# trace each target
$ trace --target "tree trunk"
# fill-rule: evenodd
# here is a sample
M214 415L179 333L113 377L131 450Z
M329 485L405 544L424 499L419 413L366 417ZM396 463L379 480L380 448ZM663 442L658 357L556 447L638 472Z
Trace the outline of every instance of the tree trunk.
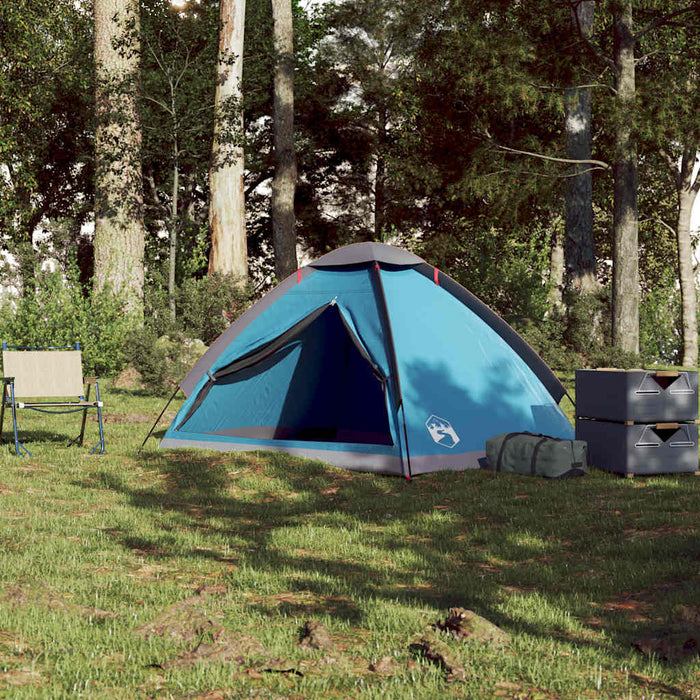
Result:
M574 165L567 183L565 229L566 233L565 254L567 288L579 293L592 293L598 289L593 231L592 180L590 164ZM565 123L567 158L579 160L591 160L591 88L573 86L565 91ZM575 34L580 34L585 40L591 35L593 28L595 1L583 0L572 9L572 19Z
M550 285L549 300L552 309L556 314L565 311L563 299L563 290L565 274L565 262L564 239L560 225L556 225L550 256L550 268L549 281Z
M678 195L679 205L676 232L677 232L679 276L682 306L683 348L682 365L688 367L696 367L698 360L698 342L697 301L691 237L691 217L693 206L700 188L700 173L693 182L693 174L696 157L696 149L688 147L684 150L678 181Z
M637 152L632 131L635 99L635 43L631 0L622 0L614 5L614 51L618 114L615 135L614 190L614 221L612 338L614 346L629 352L639 353L639 304L640 298L638 236L638 214L637 199L638 177Z
M379 241L383 240L385 234L386 218L385 214L386 204L386 164L385 157L387 141L387 130L388 116L386 107L382 105L378 105L377 134L377 149L374 188L374 240Z
M297 168L294 138L294 67L292 5L291 0L272 0L272 6L275 58L274 89L274 141L275 171L272 188L272 210L273 242L276 276L281 281L297 269L294 203Z
M209 222L211 233L211 248L209 262L209 274L232 274L241 286L247 284L248 270L244 195L243 183L244 171L242 92L242 82L245 0L220 0L220 33L217 84L215 98L215 121L211 163L209 174L210 195Z
M178 215L179 177L179 167L178 150L176 145L174 155L170 226L169 239L168 292L168 297L170 317L172 321L176 321L176 305L175 292L177 255Z
M94 0L96 88L96 115L95 152L96 174L94 249L95 255L94 289L98 292L108 287L113 293L123 295L129 310L143 315L144 255L143 184L141 165L141 146L142 140L139 101L140 77L139 5L137 0Z

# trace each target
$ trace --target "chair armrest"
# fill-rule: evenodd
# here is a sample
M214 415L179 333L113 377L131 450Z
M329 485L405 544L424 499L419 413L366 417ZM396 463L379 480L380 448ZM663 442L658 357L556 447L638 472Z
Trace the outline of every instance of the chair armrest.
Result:
M91 376L93 377L84 377L84 380L83 380L85 384L97 384L99 377L95 376Z
M13 382L15 381L15 377L0 377L0 381L1 381L4 383L8 383Z

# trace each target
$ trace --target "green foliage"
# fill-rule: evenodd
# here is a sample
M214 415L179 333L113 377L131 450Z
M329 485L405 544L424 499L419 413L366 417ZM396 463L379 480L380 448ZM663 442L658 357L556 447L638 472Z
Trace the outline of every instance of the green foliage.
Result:
M523 228L519 233L495 227L475 225L467 219L451 219L446 216L441 223L441 228L417 242L407 242L417 253L454 278L508 321L513 321L519 318L542 319L548 310L548 285L544 282L549 263L549 233L539 227Z
M236 318L248 308L252 297L252 289L241 291L230 277L215 275L196 279L187 279L177 290L176 302L177 316L175 321L171 320L167 291L163 285L153 284L148 287L146 297L146 322L143 328L136 329L131 332L125 343L126 358L141 374L146 387L160 395L169 394L203 352Z
M70 216L81 219L89 212L92 189L92 162L90 157L92 126L91 12L83 0L19 0L0 3L0 166L0 231L3 243L20 257L25 277L32 282L34 257L30 237L45 217Z
M152 327L142 327L131 331L126 340L126 348L130 362L141 375L144 385L155 395L164 396L169 395L198 358L202 355L206 348L200 340L185 337L182 333L173 333L169 335L158 336Z
M177 302L179 313L179 321L181 329L188 337L197 338L210 345L250 304L253 292L251 288L241 291L230 277L218 275L212 275L197 279L188 279L179 287Z
M645 361L663 364L678 365L682 357L681 306L680 292L677 285L674 270L666 269L658 284L645 292L640 305L640 346Z
M180 333L189 338L202 340L207 345L214 341L250 304L253 296L252 287L242 291L236 286L234 278L222 275L210 275L198 279L188 278L176 289L176 321L171 320L166 287L158 277L146 290L146 327L152 330L156 337Z
M15 303L7 302L0 310L0 327L2 331L2 340L14 345L33 346L65 346L79 342L83 355L83 368L86 375L110 376L120 371L125 363L124 340L126 333L133 327L133 321L125 313L120 301L111 295L90 293L86 295L81 287L64 280L59 273L47 273L38 278L36 288Z

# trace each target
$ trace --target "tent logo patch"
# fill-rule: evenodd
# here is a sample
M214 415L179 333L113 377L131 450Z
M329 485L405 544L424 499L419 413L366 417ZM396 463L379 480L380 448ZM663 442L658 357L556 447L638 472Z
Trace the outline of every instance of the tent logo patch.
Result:
M459 443L460 439L451 425L450 422L435 415L431 415L426 422L426 426L434 442L444 447L453 448Z

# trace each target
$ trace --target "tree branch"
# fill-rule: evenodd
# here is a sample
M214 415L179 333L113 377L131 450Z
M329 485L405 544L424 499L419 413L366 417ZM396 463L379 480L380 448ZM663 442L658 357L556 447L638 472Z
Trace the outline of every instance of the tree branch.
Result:
M640 224L651 222L659 224L667 230L673 235L676 236L677 232L672 226L665 222L661 219L657 217L651 217L647 219L640 220L639 223Z
M592 159L574 159L555 157L523 150L511 148L503 145L495 144L498 150L554 162L569 164L589 165L594 166L592 169L599 170L611 171L612 169L610 165L603 161Z
M635 42L651 31L665 24L668 24L671 19L690 12L696 11L700 11L700 3L696 2L689 6L658 18L636 33L633 38Z

